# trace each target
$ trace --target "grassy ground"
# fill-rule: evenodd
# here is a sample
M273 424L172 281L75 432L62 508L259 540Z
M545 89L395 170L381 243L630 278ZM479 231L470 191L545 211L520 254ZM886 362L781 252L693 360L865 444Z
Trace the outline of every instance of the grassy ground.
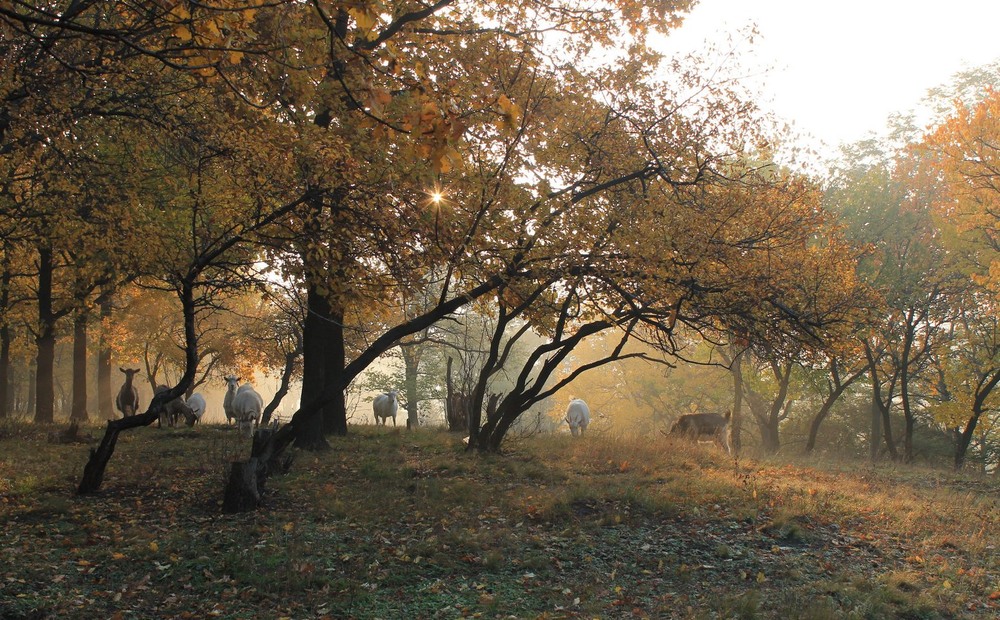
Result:
M79 497L72 494L87 456L85 446L47 444L44 431L10 424L0 430L0 618L316 618L995 618L1000 616L1000 487L997 480L891 466L853 468L728 459L712 446L693 446L661 437L545 437L520 442L499 458L464 455L458 436L356 426L325 455L299 454L290 474L270 481L265 509L249 515L223 516L219 508L227 464L248 449L234 431L221 428L141 429L123 435L99 496Z

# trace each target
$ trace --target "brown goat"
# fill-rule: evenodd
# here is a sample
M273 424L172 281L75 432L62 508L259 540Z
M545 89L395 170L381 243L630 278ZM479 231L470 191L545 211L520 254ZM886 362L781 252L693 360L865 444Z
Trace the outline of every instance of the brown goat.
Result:
M729 434L729 425L731 417L731 412L727 411L724 416L716 413L696 413L682 415L671 427L669 435L685 437L695 441L704 440L716 441L725 449L727 453L731 453Z

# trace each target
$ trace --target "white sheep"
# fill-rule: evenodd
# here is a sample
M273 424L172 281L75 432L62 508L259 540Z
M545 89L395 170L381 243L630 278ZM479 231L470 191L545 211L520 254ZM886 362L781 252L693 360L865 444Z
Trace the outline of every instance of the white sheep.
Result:
M570 401L565 418L569 426L573 436L583 435L590 421L590 411L588 405L581 399L574 399Z
M394 426L396 426L396 416L398 409L398 393L396 390L376 396L373 401L373 409L376 425L378 425L380 420L382 425L386 425L386 419L390 417L393 419Z
M194 393L188 398L186 402L194 417L190 424L191 426L200 421L206 409L207 405L205 397L199 393Z
M259 423L264 406L262 397L254 390L253 386L248 383L239 387L235 395L232 399L231 406L232 414L236 421L238 429L251 433L254 425Z
M239 385L239 378L231 375L224 377L227 384L227 391L224 397L223 406L226 419L228 424L232 423L235 419L232 407L232 402L237 392Z
M120 371L126 375L125 382L120 389L116 397L116 406L122 413L123 417L128 417L136 414L139 403L139 397L137 389L133 383L134 375L139 372L139 369L132 369L120 368Z

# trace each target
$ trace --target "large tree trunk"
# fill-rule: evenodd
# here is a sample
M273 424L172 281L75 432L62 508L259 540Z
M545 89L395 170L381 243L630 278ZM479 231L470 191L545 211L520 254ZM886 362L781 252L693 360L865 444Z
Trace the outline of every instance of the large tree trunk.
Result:
M49 248L41 247L39 251L38 300L38 331L36 337L37 354L36 365L35 423L47 424L54 422L54 364L56 339L55 334L55 317L53 311L52 287L53 267L52 253Z
M116 418L113 402L112 379L112 370L111 363L112 353L109 340L104 326L110 321L113 307L113 290L108 286L102 293L98 301L100 309L101 327L98 346L97 373L97 417L101 419L112 419Z
M74 331L72 365L73 381L72 386L72 406L70 420L81 422L88 420L87 402L88 398L87 381L87 324L90 316L85 309L79 309L74 319Z
M344 323L345 317L342 308L331 308L329 315L330 319L327 323L328 333L324 340L327 345L324 383L332 382L340 378L344 372L346 363L346 352ZM339 398L335 398L323 407L323 433L341 436L347 435L347 423L346 400L343 391Z
M779 432L777 420L768 420L758 426L761 434L762 444L762 449L769 454L776 454L780 449L780 445Z
M318 400L326 385L328 357L325 350L332 345L327 341L332 337L326 325L330 322L329 305L325 297L318 292L315 285L310 284L307 293L307 306L308 310L303 327L303 381L300 406ZM312 450L328 449L329 445L323 437L323 420L321 415L318 420L310 420L308 424L301 424L295 428L295 443L297 447Z

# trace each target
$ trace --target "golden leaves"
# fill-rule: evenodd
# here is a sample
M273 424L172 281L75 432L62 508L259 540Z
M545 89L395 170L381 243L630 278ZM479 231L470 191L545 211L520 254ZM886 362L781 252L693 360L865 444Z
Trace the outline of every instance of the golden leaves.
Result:
M498 97L497 104L500 110L500 114L496 124L499 129L504 130L516 130L519 124L522 116L522 110L503 93Z
M366 3L360 6L348 6L347 13L354 19L358 33L364 39L370 41L375 40L378 35L375 29L379 22L379 18L372 5Z

